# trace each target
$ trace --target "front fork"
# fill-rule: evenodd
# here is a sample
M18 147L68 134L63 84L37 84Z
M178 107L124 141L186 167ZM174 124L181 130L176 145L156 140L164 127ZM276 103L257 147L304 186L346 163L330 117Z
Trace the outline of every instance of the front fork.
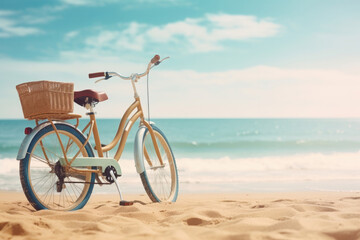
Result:
M159 148L158 143L157 143L154 131L150 124L145 121L143 121L144 124L148 130L150 134L152 141L154 145L154 148L160 163L160 166L162 166L164 165L163 162ZM147 161L150 167L153 167L150 158L146 149L145 147L144 149L144 154Z
M151 162L148 164L153 167L154 167L147 153L146 149L144 150L143 142L145 135L146 133L147 135L147 129L151 129L144 125L141 125L138 130L135 137L134 146L134 157L136 170L139 175L145 171L144 161L144 157L147 162ZM162 165L163 167L163 162ZM143 154L144 152L144 156Z
M160 153L159 146L158 146L154 132L150 124L144 120L144 118L142 108L140 103L140 99L136 89L135 82L137 82L138 78L138 76L137 74L133 74L130 78L134 92L134 96L135 100L139 102L138 109L141 113L141 123L145 125L148 129L152 139L152 141L154 145L155 151L160 163L162 167L163 165L163 161ZM145 147L144 154L146 159L149 165L152 166L152 163L146 150L146 148Z

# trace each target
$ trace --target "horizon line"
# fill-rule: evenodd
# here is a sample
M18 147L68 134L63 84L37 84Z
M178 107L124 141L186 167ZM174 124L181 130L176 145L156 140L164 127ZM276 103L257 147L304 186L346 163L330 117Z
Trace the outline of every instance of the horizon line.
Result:
M194 118L188 117L154 117L149 119L176 119L193 120L200 119L198 120L205 119L233 119L352 119L356 120L359 119L360 121L360 117L192 117ZM0 118L0 120L24 120L33 121L34 119L33 120L29 120L24 118ZM95 119L99 120L106 119L112 120L110 119L123 119L120 117L100 117ZM79 118L79 121L83 119L87 120L89 118L84 117L83 118ZM68 119L71 120L73 119Z

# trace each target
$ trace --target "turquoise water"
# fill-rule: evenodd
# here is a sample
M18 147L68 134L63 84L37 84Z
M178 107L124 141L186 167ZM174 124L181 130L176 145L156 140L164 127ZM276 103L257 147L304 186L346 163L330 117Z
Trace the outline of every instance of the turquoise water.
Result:
M152 119L156 124L166 135L172 147L177 161L181 183L184 191L196 191L193 189L208 191L220 191L226 189L230 191L267 190L287 190L291 182L301 190L307 190L309 186L302 182L310 181L321 189L331 185L330 189L335 190L349 189L348 190L360 189L360 125L360 119ZM18 180L18 163L15 159L20 145L24 137L24 127L34 127L34 121L18 120L0 120L0 189L21 190ZM129 136L120 164L124 170L129 168L128 178L124 177L124 181L132 184L138 181L133 162L133 145L137 122ZM103 143L108 143L114 138L120 119L99 119L98 124ZM86 120L81 120L80 129L86 124ZM325 184L330 182L336 182L336 184Z
M285 155L303 153L315 153L356 152L360 150L360 120L328 119L153 119L155 123L166 135L178 157L197 158L201 157L205 158L234 157L253 157ZM0 158L14 158L24 136L24 127L35 127L34 121L18 120L0 120ZM102 142L109 143L115 135L120 119L99 119L98 124ZM128 138L127 146L124 153L127 158L133 155L132 150L137 123L136 122ZM87 120L81 120L79 129L86 125Z

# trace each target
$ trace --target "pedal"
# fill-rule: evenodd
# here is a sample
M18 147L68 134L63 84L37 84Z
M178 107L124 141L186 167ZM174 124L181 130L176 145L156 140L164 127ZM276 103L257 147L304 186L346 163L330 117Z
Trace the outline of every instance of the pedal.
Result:
M129 201L121 200L119 203L119 205L124 206L130 206L134 204L134 202L133 201Z

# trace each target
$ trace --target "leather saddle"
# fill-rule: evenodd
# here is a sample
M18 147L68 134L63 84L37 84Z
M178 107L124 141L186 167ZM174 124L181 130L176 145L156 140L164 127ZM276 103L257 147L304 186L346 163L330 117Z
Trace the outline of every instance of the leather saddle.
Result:
M107 94L104 92L97 92L93 90L87 89L86 90L78 91L74 91L74 102L80 105L81 106L85 107L86 104L94 105L100 102L107 100L108 98Z

